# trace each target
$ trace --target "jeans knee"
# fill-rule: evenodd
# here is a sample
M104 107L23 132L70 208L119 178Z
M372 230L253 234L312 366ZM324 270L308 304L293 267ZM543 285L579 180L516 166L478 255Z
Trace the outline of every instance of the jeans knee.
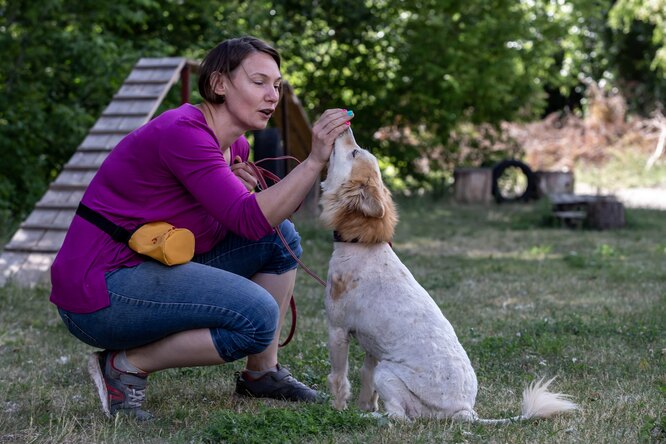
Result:
M289 247L293 252L296 256L300 258L302 254L301 238L294 225L291 221L285 219L279 226L281 232ZM279 247L286 251L286 249L282 243L283 242L278 242ZM284 254L286 256L290 256L290 254L285 251Z
M255 326L254 343L253 347L258 350L248 354L253 354L261 352L269 346L273 340L279 324L279 308L276 302L273 300L271 304L269 304L265 307L266 313L262 318L260 322L256 322Z

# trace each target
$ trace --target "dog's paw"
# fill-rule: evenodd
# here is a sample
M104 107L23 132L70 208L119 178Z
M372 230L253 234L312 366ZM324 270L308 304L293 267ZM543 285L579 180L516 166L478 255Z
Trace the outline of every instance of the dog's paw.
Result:
M346 410L347 406L347 402L343 399L342 399L337 398L332 400L332 404L333 408L340 411L342 410Z
M359 401L359 408L363 411L370 412L374 412L378 411L378 404L376 399L373 401Z

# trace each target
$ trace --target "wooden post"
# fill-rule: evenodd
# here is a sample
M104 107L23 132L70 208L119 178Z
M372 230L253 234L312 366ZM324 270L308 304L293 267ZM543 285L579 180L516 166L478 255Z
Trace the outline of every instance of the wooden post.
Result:
M626 225L625 216L625 212L623 204L611 196L600 196L596 200L588 202L587 207L587 217L586 221L589 227L603 230L621 228Z
M190 99L190 68L187 62L183 68L182 68L180 76L181 84L181 104L189 103Z
M456 168L454 171L454 197L457 202L462 203L481 203L485 204L491 202L492 198L492 168Z

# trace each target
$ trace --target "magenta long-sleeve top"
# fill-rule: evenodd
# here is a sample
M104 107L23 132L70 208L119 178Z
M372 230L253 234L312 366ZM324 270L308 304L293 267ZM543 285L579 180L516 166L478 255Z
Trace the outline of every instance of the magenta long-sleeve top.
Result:
M272 228L261 211L255 198L232 172L224 157L216 138L199 109L188 103L176 109L165 112L125 137L112 151L103 163L84 194L82 202L111 221L129 230L147 222L166 221L179 228L187 228L195 234L195 254L207 252L230 232L249 239L258 239L272 232ZM50 300L59 307L72 312L85 313L96 311L110 305L104 273L120 268L136 266L146 259L133 251L125 244L117 242L96 226L77 215L73 219L61 248L51 268L52 290ZM231 159L238 155L244 160L248 159L249 145L245 137L241 137L231 145Z

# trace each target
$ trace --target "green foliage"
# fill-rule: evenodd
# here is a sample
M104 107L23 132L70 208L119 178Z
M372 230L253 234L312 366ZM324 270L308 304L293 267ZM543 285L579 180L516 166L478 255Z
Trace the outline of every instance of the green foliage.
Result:
M360 143L376 152L393 170L395 182L406 188L419 186L425 178L436 182L434 188L441 190L450 178L450 166L459 159L458 139L451 137L452 132L464 133L463 126L482 123L493 129L502 121L539 117L546 103L545 88L559 90L565 95L580 86L579 75L608 81L630 91L633 105L647 112L666 90L666 79L660 76L664 55L663 0L653 2L577 0L523 0L519 2L504 0L380 0L320 2L277 0L212 2L204 0L116 0L84 1L46 0L42 2L0 0L0 49L4 62L0 68L0 223L4 228L22 219L68 159L140 56L183 56L198 60L220 40L248 33L272 42L283 53L283 69L313 121L327 107L343 107L355 110L354 130ZM492 146L504 143L495 131L478 133L492 141L484 145L472 144L466 158L478 164L497 160Z
M652 25L652 32L651 39L653 44L658 48L654 57L651 68L660 71L665 78L666 76L666 0L660 0L644 1L638 0L619 0L613 6L609 15L609 23L615 29L619 29L626 33L630 33L635 21L640 21Z

